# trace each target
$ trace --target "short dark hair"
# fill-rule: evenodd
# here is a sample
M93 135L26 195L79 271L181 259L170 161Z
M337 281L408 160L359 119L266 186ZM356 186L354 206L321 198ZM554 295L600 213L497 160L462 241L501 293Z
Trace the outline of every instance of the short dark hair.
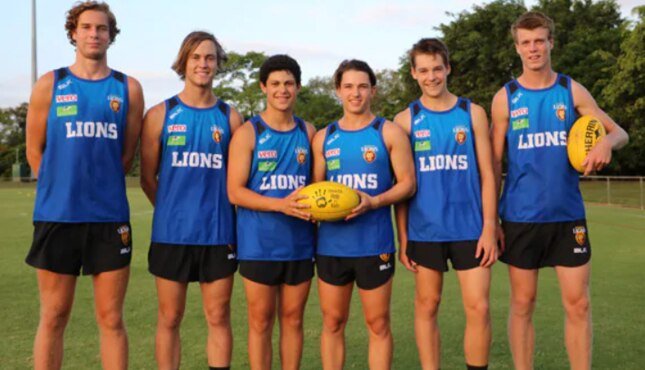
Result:
M185 78L186 64L191 53L204 41L210 41L214 43L216 49L217 67L218 71L222 69L223 64L228 60L226 53L221 45L213 34L203 31L193 31L186 36L183 41L175 61L172 66L172 69L180 76L182 80Z
M540 12L536 11L530 11L523 14L513 23L511 27L511 31L514 41L517 42L517 30L520 29L533 30L539 28L546 28L549 32L548 38L553 39L555 32L555 26L553 20L544 14Z
M415 60L415 56L422 54L437 55L441 56L443 60L444 66L449 66L449 52L447 47L440 39L434 38L423 38L416 43L415 43L409 53L410 62L413 69L416 67Z
M372 86L376 86L377 82L376 76L374 72L368 64L365 61L354 59L342 61L334 73L334 77L335 87L339 88L341 84L343 75L346 72L352 70L364 72L368 74L369 79Z
M67 31L67 36L71 44L75 46L77 44L73 39L72 34L76 31L78 24L78 20L81 14L86 11L91 10L99 11L107 14L109 30L110 44L112 44L120 30L117 26L115 15L111 11L109 5L103 2L91 1L77 2L67 13L66 16L65 28Z
M270 73L277 71L288 71L294 76L297 86L301 86L301 70L299 65L295 59L285 54L280 54L271 56L265 60L261 66L259 75L260 81L265 86Z

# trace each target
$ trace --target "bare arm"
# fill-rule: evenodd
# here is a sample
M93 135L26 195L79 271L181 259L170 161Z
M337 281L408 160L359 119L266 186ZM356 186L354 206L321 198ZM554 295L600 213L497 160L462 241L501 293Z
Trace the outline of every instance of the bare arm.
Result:
M53 92L54 76L53 72L48 72L39 79L34 86L31 95L26 120L26 153L28 162L35 177L38 177L39 170L46 141L47 121Z
M590 115L599 119L605 128L608 134L599 140L592 150L588 154L583 164L585 167L585 176L596 170L600 170L610 163L612 155L612 150L617 150L625 146L629 140L628 134L608 115L601 109L598 106L596 102L589 92L581 85L573 80L572 89L572 93L576 111L582 115Z
M156 202L156 195L158 183L157 175L158 175L161 151L161 138L165 116L165 104L162 102L152 108L147 112L143 121L143 126L141 134L140 158L141 164L140 185L150 202L154 206Z
M474 134L476 152L481 184L483 226L482 233L478 242L476 256L478 258L483 254L482 260L480 265L486 267L492 265L497 259L496 230L498 224L497 211L497 192L490 140L488 121L486 113L482 107L473 103L471 107L472 123Z
M409 137L411 130L411 114L410 109L405 109L397 114L394 118L394 123L401 127Z
M491 142L492 147L493 169L495 184L495 192L496 200L499 199L502 179L502 162L505 150L506 142L506 136L509 124L508 100L505 89L501 88L496 94L493 99L491 111L492 115ZM504 236L501 227L497 224L497 229L498 239L501 244L501 250L503 251L505 247Z
M412 196L416 190L416 182L414 166L410 144L407 136L401 128L391 122L386 121L383 127L383 138L389 152L391 165L396 182L391 188L384 192L373 197L363 192L358 191L361 201L357 207L347 216L346 220L353 218L367 211L378 208L388 206L402 201Z
M326 177L326 163L323 152L326 130L322 129L315 134L312 141L313 165L312 182L324 181Z
M125 135L124 146L122 156L122 162L124 170L124 174L128 172L132 166L137 146L141 132L142 118L143 117L144 101L143 94L141 86L137 80L131 77L128 77L128 93L129 106L127 114L127 121Z
M238 129L232 139L229 150L229 162L227 176L227 190L229 199L232 204L257 211L272 212L281 212L290 216L296 217L307 220L310 220L310 214L302 210L309 207L297 200L306 198L306 196L296 194L299 189L297 189L285 198L276 198L264 196L248 188L247 184L252 163L252 158L255 142L255 133L251 123L247 122Z
M231 107L229 118L230 129L231 131L231 135L243 124L243 120L241 115L235 108Z

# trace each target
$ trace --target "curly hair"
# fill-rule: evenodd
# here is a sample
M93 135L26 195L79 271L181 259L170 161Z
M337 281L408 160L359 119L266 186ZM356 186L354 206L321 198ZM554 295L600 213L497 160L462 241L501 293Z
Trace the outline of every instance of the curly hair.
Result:
M91 1L86 1L82 2L78 2L67 12L66 17L65 27L67 34L70 43L75 46L76 44L72 36L78 26L78 19L83 12L91 10L99 11L105 13L108 19L110 42L112 44L120 30L117 26L116 18L110 9L109 5L103 2Z

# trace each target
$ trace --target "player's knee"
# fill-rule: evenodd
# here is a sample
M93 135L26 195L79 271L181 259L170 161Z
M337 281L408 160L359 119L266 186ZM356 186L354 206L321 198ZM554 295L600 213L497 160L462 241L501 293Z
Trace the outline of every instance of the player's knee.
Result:
M71 309L67 307L53 307L53 308L41 311L40 325L44 328L49 331L59 331L64 329L69 319L71 313Z
M230 326L230 307L227 305L218 307L206 309L206 316L207 324L211 327L226 327Z
M380 316L366 319L366 323L370 334L371 335L379 337L384 337L390 335L390 321L389 316L385 315L384 316Z
M415 298L415 310L417 314L420 314L425 317L436 317L438 312L441 300L441 297L437 295L421 295L417 294Z
M166 308L164 309L160 309L158 313L158 325L163 327L167 329L173 330L178 329L180 325L183 318L184 310L182 309L172 309Z
M253 316L249 316L249 330L257 334L263 335L271 332L273 328L273 323L274 321L272 317L268 315L255 315Z
M585 320L589 317L591 307L589 298L586 296L582 296L575 299L566 300L564 303L564 307L568 318L573 319L581 320Z
M465 312L467 320L486 321L489 319L489 303L486 299L482 299L474 302L470 302L465 304Z
M512 297L511 302L511 311L512 315L516 316L525 317L530 317L533 312L535 307L536 301L535 297Z
M100 311L97 315L97 319L99 327L103 330L108 330L113 331L124 330L123 314L119 311L113 310L106 310L104 311Z
M335 334L344 332L344 330L348 320L348 317L343 315L337 314L331 314L325 313L323 316L323 329L328 332Z
M299 329L303 327L303 318L301 310L290 310L288 311L281 312L280 319L281 325L296 329Z

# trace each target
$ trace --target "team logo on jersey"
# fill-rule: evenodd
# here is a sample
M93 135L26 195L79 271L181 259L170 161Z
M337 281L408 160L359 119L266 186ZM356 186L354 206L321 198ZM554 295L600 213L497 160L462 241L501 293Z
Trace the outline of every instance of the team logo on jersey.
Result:
M174 135L168 137L167 144L169 146L184 146L186 143L186 136L180 135Z
M361 152L362 150L364 160L368 163L370 163L374 162L376 158L376 154L378 150L378 148L374 146L364 146L362 147L361 148Z
M211 125L212 137L213 141L217 143L220 143L222 139L222 134L223 130L221 127L214 125L212 127Z
M390 260L391 256L391 254L389 253L383 253L385 254L380 254L379 257L383 262L388 262Z
M528 107L523 107L513 110L510 112L511 118L516 118L523 115L528 115Z
M113 95L109 95L108 97L109 103L110 108L116 113L120 111L123 101L121 97Z
M295 150L297 162L301 165L305 163L307 158L308 150L305 148L299 147L295 149Z
M128 246L130 243L130 229L128 225L121 225L117 230L117 231L120 235L121 240L123 244L123 245Z
M59 117L73 116L77 115L78 111L77 105L72 105L56 106L56 116Z
M330 137L327 141L326 144L329 145L339 138L339 133L336 133Z
M416 130L414 134L416 138L428 138L431 136L430 131L431 130L418 130L417 132Z
M68 79L63 82L58 84L57 87L58 90L62 90L68 87L72 84L72 80L70 79Z
M325 156L326 158L340 156L341 151L340 148L333 148L326 151L325 152Z
M67 94L63 95L57 95L55 101L56 99L56 103L63 103L76 102L78 101L78 97L77 94Z
M521 91L511 100L513 104L516 104L523 95Z
M182 133L187 132L187 125L183 124L173 124L168 126L168 133Z
M453 133L455 133L455 139L459 145L460 145L464 144L467 139L467 134L468 130L466 127L462 126L458 126L453 129Z
M278 157L278 154L276 150L265 150L261 151L258 151L257 156L260 159L274 159Z
M425 119L425 115L423 113L417 117L413 122L413 125L416 125L423 121Z
M262 145L263 144L268 141L271 137L272 136L268 133L266 134L260 138L258 142Z
M554 108L556 116L560 121L564 121L566 117L566 106L563 104L559 103L559 104L554 105L553 109Z
M585 244L586 238L586 228L583 226L577 226L573 228L573 232L575 236L575 239L578 244L578 245L582 246Z

